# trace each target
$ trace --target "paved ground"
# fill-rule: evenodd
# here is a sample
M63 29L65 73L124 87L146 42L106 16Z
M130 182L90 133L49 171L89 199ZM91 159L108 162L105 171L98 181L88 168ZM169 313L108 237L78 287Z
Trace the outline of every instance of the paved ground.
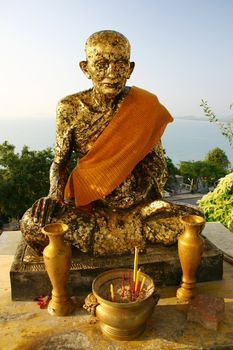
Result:
M182 192L167 198L170 201L176 201L184 203L192 204L193 205L197 205L198 200L200 200L203 196L204 195L199 193L193 194L192 194L189 192Z
M210 222L209 224L208 222L208 227L209 228L204 231L204 236L209 239L212 243L220 249L223 253L226 261L233 263L233 234L220 223L218 222Z
M83 296L75 297L76 309L74 314L68 317L51 317L46 310L40 310L35 302L11 302L9 272L16 246L22 235L19 231L3 232L0 238L0 264L1 268L0 279L0 350L82 350L86 349L95 350L165 350L182 349L199 350L203 349L210 350L233 349L233 266L226 262L224 264L224 278L220 281L198 283L196 293L222 297L225 301L225 319L220 323L217 331L209 330L198 324L187 321L187 304L179 303L176 298L176 287L168 287L160 290L161 296L159 303L156 307L144 333L136 340L128 342L114 341L104 337L100 331L98 322L93 317L88 315L82 308ZM225 246L227 249L227 243L232 234L227 230L222 230L222 225L218 224L213 235L217 246L225 236ZM209 231L205 229L205 235ZM214 232L211 228L210 232Z

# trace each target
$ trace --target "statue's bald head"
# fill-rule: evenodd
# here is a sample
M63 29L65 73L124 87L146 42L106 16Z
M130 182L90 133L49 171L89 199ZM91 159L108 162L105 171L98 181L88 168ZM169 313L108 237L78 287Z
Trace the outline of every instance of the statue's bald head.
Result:
M101 30L103 31L96 32L91 35L87 40L85 46L86 57L92 57L96 47L100 44L102 44L106 46L111 46L120 51L123 55L129 59L130 57L130 44L127 38L122 34L116 31L110 30Z

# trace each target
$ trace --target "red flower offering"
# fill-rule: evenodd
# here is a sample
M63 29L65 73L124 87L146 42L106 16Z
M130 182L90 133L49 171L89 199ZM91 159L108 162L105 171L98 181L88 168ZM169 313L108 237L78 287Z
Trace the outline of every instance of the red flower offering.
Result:
M45 309L47 306L49 298L49 296L42 296L44 295L37 297L33 300L36 301L37 301L37 305L39 305L40 309Z

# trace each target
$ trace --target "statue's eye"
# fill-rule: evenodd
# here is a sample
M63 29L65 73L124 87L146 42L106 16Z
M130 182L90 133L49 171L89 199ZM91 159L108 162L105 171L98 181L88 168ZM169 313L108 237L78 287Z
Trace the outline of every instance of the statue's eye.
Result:
M98 69L107 69L109 64L108 63L107 61L99 61L95 62L95 67Z
M123 60L120 60L116 62L117 67L122 68L123 68L127 65L127 61Z

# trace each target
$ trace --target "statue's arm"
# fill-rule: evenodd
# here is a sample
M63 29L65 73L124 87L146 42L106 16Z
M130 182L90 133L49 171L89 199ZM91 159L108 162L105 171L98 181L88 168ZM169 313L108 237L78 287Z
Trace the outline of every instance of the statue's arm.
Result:
M56 142L54 152L54 159L50 169L50 184L49 197L62 201L63 197L64 190L68 177L67 167L69 163L72 150L72 124L70 115L73 116L73 108L68 103L60 102L57 107L56 128Z
M72 151L72 123L70 119L74 114L70 112L73 108L66 102L60 101L57 107L56 128L56 141L54 155L54 159L50 169L50 188L48 196L41 198L33 204L32 209L32 216L34 217L34 221L39 223L42 226L50 222L57 204L62 204L63 200L63 194L65 185L68 177L67 168L70 158Z
M153 180L154 186L157 192L159 193L161 197L163 197L164 191L164 187L167 181L168 177L167 165L161 141L158 142L158 143L149 154L150 161L148 162L150 175Z

